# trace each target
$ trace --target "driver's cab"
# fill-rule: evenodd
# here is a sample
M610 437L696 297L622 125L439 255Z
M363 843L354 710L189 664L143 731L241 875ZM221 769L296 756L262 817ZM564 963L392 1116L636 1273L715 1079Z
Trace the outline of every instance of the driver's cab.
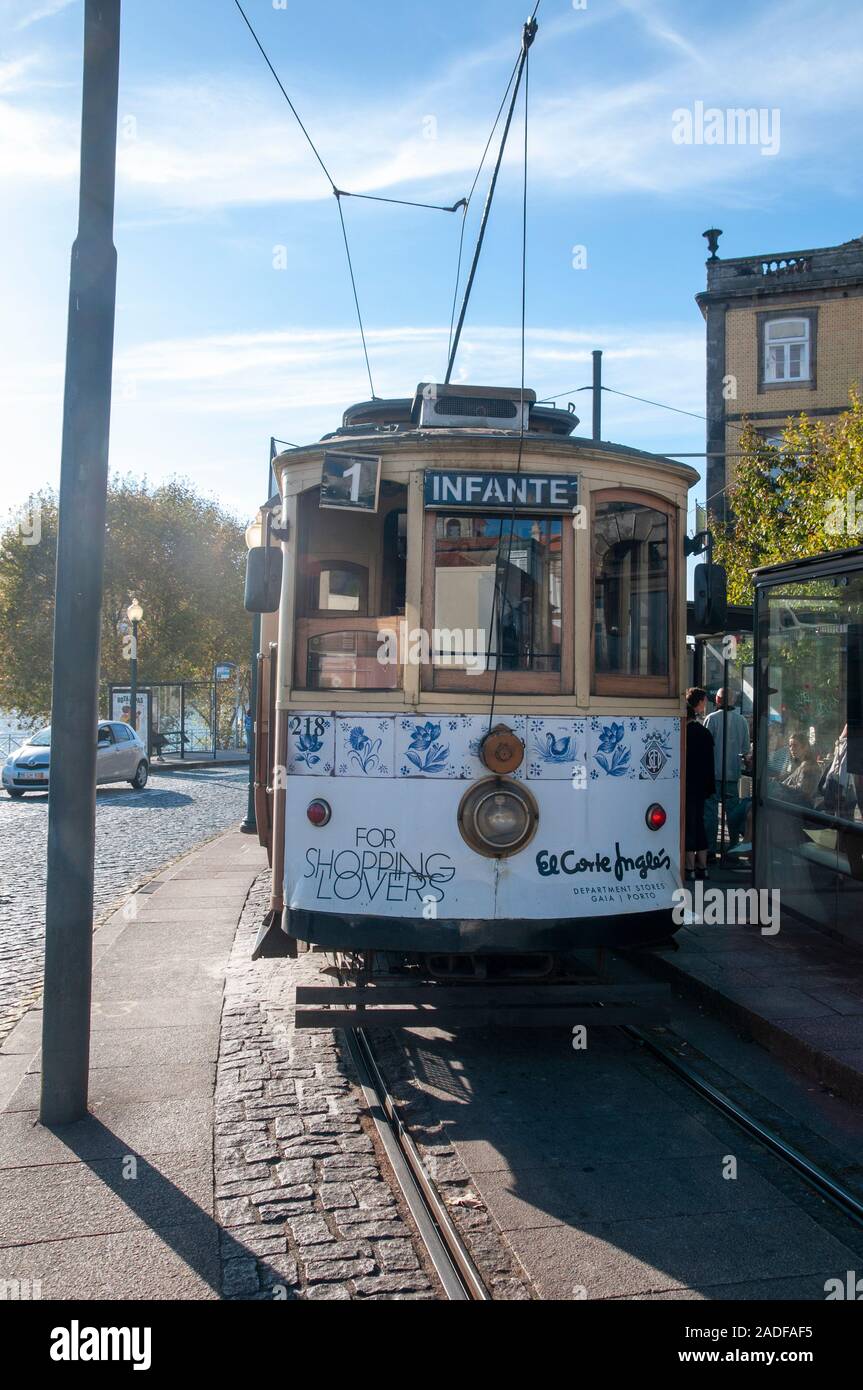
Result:
M293 684L299 690L388 690L400 688L402 667L399 659L381 660L381 632L391 633L397 643L404 615L407 562L407 486L384 479L377 513L321 509L319 487L304 491L298 499L296 615Z

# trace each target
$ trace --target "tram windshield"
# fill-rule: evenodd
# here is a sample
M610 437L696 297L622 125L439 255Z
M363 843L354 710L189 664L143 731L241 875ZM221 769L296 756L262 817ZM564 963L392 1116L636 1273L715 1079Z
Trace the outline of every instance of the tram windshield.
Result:
M562 526L560 518L534 517L514 520L496 515L438 515L436 519L434 568L436 633L459 631L472 634L463 647L485 655L485 669L532 672L559 672L561 668L561 572ZM433 665L452 665L452 650L449 644L432 650Z

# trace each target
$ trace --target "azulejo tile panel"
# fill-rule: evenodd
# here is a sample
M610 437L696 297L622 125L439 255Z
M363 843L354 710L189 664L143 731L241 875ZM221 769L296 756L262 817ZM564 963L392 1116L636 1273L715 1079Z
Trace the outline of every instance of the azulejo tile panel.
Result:
M590 717L589 780L594 781L609 779L653 781L680 780L680 720L640 716Z
M488 775L479 755L480 744L489 727L488 715L437 714L433 716L305 713L289 716L288 771L291 775L373 778L423 777L436 780L469 780ZM679 719L633 716L571 718L504 715L497 722L508 724L525 743L525 758L514 777L531 781L571 781L578 784L680 780L680 723Z
M288 722L288 751L287 770L290 775L323 776L331 775L334 769L335 751L335 720L332 715L313 713L290 716Z
M586 720L582 719L528 717L525 756L526 773L528 780L563 780L584 781L587 775L586 763L587 759Z
M394 719L389 716L353 714L346 716L337 716L335 748L336 774L340 776L391 778L393 774L394 744Z

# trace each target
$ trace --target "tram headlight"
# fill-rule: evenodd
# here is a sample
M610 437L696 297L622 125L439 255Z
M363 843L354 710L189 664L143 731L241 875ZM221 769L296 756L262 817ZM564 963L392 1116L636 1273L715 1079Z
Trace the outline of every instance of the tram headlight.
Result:
M538 820L538 807L531 793L524 787L514 782L494 777L472 785L463 796L458 813L458 823L461 834L470 847L477 852L490 857L504 857L520 851L533 838Z

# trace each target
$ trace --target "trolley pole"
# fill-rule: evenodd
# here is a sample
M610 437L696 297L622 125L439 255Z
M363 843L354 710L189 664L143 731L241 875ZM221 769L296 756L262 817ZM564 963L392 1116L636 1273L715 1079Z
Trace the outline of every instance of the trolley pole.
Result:
M60 486L53 661L51 774L50 778L40 1121L47 1126L81 1120L87 1112L91 991L95 815L96 740L116 274L113 222L121 0L86 0L85 13L78 234L72 248Z

